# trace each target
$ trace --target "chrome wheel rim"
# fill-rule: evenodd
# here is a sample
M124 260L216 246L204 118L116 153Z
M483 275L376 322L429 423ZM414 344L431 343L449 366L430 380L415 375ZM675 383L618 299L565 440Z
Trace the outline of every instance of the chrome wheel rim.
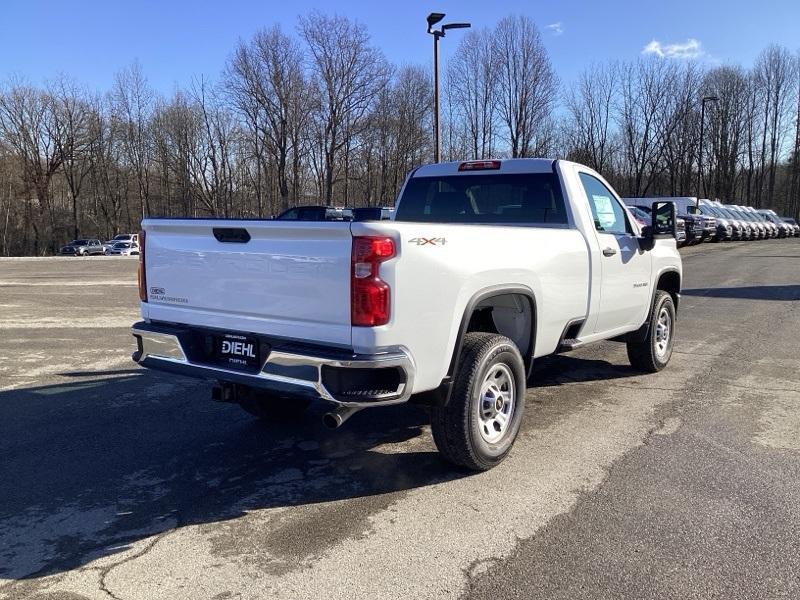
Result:
M656 327L655 346L656 354L660 357L665 356L668 350L672 328L672 319L670 314L666 307L662 307L659 313Z
M488 443L494 444L501 440L510 428L515 408L515 388L514 379L510 370L505 364L496 364L489 369L482 383L480 391L478 414L480 435Z

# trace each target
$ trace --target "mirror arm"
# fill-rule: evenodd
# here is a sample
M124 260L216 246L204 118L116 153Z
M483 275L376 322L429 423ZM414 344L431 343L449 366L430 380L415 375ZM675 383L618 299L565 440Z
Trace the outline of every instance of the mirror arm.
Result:
M649 225L645 225L641 231L641 235L638 239L639 245L642 251L648 251L652 250L655 244L655 240L653 234L653 228Z

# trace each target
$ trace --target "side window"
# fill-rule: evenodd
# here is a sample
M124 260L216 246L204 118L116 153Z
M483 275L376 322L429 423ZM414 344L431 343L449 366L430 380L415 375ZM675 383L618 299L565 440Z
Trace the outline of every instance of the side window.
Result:
M626 217L626 213L611 191L598 179L586 173L579 173L580 178L587 197L597 231L605 233L618 234L633 233Z

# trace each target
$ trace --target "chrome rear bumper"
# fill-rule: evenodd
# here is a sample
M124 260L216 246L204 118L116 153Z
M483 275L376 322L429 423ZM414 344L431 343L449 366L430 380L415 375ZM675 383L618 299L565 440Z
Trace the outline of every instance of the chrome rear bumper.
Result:
M185 348L181 339L195 331L190 328L141 322L133 325L131 330L139 346L132 359L144 367L210 380L237 383L271 391L277 394L312 397L328 401L341 406L364 407L396 404L406 402L411 394L415 370L411 357L402 349L371 355L361 355L337 349L326 349L274 343L258 372L241 371L191 360L191 352ZM392 378L398 380L396 389L382 390L335 391L325 384L325 368L340 372L349 369L399 369L402 375Z

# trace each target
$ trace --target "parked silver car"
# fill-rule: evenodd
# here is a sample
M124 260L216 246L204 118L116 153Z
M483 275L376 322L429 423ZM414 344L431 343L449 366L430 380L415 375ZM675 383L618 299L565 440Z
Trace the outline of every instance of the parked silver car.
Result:
M800 237L800 226L794 218L784 217L783 220L793 228L793 235L799 237Z
M72 241L67 245L61 248L59 252L60 255L71 256L78 256L101 255L105 253L103 246L99 239L78 239Z
M794 227L788 223L773 210L769 209L758 209L757 211L762 217L766 219L776 227L778 231L778 237L792 237L794 234Z

